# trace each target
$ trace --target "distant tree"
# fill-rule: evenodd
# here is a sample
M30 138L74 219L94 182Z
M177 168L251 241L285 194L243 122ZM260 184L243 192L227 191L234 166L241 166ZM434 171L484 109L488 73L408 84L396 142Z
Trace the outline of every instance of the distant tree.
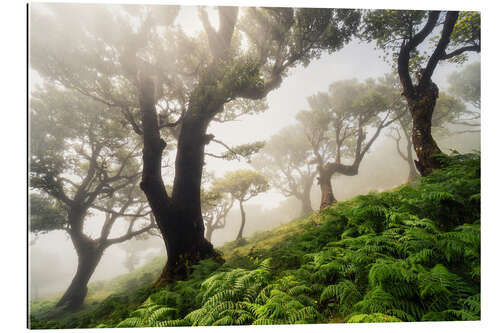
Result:
M442 152L431 135L432 117L439 93L438 86L430 80L440 60L446 60L458 62L463 62L466 58L466 52L480 52L480 12L436 11L380 10L371 10L365 15L362 35L369 41L376 41L378 47L390 54L395 55L398 73L401 83L403 95L406 99L412 116L412 140L417 157L416 166L421 175L425 176L440 167L439 160L432 156Z
M269 180L272 186L276 187L282 194L288 197L293 196L301 202L301 215L309 214L313 211L311 203L310 193L317 171L311 160L314 156L313 151L305 136L304 129L299 125L285 127L277 134L271 137L259 154L254 157L252 161L252 165L265 175Z
M31 61L35 69L48 78L108 104L110 108L121 113L143 140L143 168L141 184L164 239L168 255L168 261L155 285L187 277L191 264L205 258L221 258L204 236L204 224L201 209L201 180L206 145L213 141L214 135L206 133L211 121L227 121L254 112L255 101L264 98L271 91L278 88L290 69L298 65L307 65L323 53L336 51L349 41L359 25L360 12L356 10L307 8L245 8L240 15L238 7L218 7L219 23L218 30L211 25L206 8L199 7L199 18L204 30L200 36L188 37L180 27L173 26L179 7L165 6L83 6L52 4L46 7L51 13L46 15L40 10L33 19L30 26L44 26L39 30L32 28ZM172 193L168 194L160 174L162 154L167 144L159 129L175 127L177 142L174 183Z
M212 242L212 235L214 230L224 228L226 225L226 218L234 203L234 198L226 193L219 192L213 189L209 191L202 191L201 196L201 206L203 218L204 219L206 232L205 237L208 241Z
M475 62L466 66L462 71L453 73L447 78L450 85L448 89L449 93L458 98L463 102L472 106L472 109L469 108L462 113L464 113L462 117L451 122L455 124L473 128L467 132L479 132L480 121L481 97L481 93L480 62Z
M120 248L125 251L126 257L123 263L129 272L133 271L138 265L141 261L141 257L143 257L145 252L151 249L157 248L162 245L157 243L159 242L161 236L157 233L157 229L155 229L148 232L138 235L126 242L120 243ZM152 218L151 214L149 218Z
M368 80L363 83L359 83L355 80L333 82L330 86L328 93L318 93L308 98L310 110L300 112L296 117L305 130L305 135L312 148L314 156L313 162L317 165L318 177L321 193L321 209L336 202L331 183L331 179L334 174L352 176L357 175L360 163L383 129L399 118L395 115L399 109L396 102L388 98L385 85L378 84L373 80ZM372 129L371 137L367 139L368 129ZM344 161L350 159L350 164Z
M216 192L229 193L233 199L238 201L241 215L241 225L236 239L238 240L242 239L243 232L246 220L246 217L243 203L260 194L268 190L269 186L266 178L260 173L250 170L236 170L238 171L229 172L225 174L224 178L216 179L213 187Z
M56 230L63 230L68 233L75 248L78 258L78 265L76 273L69 287L57 304L58 306L67 305L71 310L81 306L87 293L87 284L107 247L127 240L154 227L154 221L140 229L134 228L136 220L144 216L147 206L144 200L140 200L138 163L135 159L138 153L136 143L128 137L127 130L120 126L113 114L105 111L105 106L76 92L62 90L48 84L45 88L32 94L30 114L30 186L34 191L30 196L30 229L35 235ZM84 227L91 209L100 209L105 215L105 220L98 239L93 239L85 234ZM126 232L122 237L110 238L110 231L117 220L123 217L131 218Z

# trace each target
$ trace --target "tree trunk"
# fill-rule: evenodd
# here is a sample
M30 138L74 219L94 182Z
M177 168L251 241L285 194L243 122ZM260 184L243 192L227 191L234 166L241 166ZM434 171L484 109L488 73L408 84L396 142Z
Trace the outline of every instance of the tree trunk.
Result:
M440 163L433 155L441 153L441 151L433 138L431 133L432 117L439 91L437 86L431 82L428 86L417 94L416 98L407 97L407 99L413 121L412 138L413 145L418 159L414 164L422 176L427 176L434 170L440 168Z
M206 233L205 237L207 241L211 242L211 240L214 229L211 225L207 224L206 229Z
M411 138L411 136L403 125L403 132L405 136L407 144L406 143L406 158L404 159L408 162L409 168L409 172L407 182L409 183L415 181L418 177L419 176L415 166L415 163L413 159L413 146ZM401 156L404 158L405 156ZM398 148L399 150L399 145Z
M301 211L301 216L305 216L311 214L313 211L311 201L310 194L314 179L314 175L312 175L303 180L303 187L304 191L301 196L301 197L297 198L301 201L302 206Z
M246 220L246 215L243 206L243 202L239 200L239 204L241 216L241 224L236 240L237 240L244 238L242 236Z
M305 216L311 214L313 211L311 202L310 195L309 193L304 193L304 196L300 199L301 201L301 216Z
M56 306L66 306L67 309L72 311L77 310L82 306L88 291L87 285L99 262L104 251L98 248L97 244L92 240L81 235L75 235L71 235L78 257L78 264L76 273L70 285Z
M408 136L407 139L407 153L408 159L407 159L409 167L408 182L408 183L411 182L415 181L418 177L419 176L415 166L415 163L413 159L413 146L410 138Z
M179 134L175 167L175 176L172 197L168 197L161 175L161 166L162 152L166 145L160 136L154 98L154 82L148 78L141 78L141 88L140 103L142 118L144 144L143 155L143 170L141 184L141 188L145 193L165 242L168 259L166 264L154 285L158 286L167 283L188 278L190 271L190 266L200 260L212 257L221 262L221 255L214 250L212 244L204 238L204 225L201 212L200 193L202 170L204 161L204 148L207 141L206 130L209 122L205 115L210 113L197 109L199 105L191 107L184 116Z
M332 186L331 181L332 174L323 168L319 168L319 172L318 183L320 185L321 195L321 199L320 210L322 210L326 207L331 205L337 202L333 194Z

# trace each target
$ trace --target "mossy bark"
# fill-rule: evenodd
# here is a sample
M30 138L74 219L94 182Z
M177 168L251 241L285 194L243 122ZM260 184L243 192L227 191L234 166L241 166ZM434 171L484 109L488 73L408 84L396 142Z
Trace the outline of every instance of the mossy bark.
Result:
M426 88L421 90L415 97L411 98L407 97L408 104L411 112L413 125L412 132L412 140L415 152L418 159L415 163L416 168L422 176L428 176L434 169L439 169L440 164L435 155L442 153L431 134L432 117L438 96L438 88L432 81Z
M323 168L319 168L319 172L318 183L320 187L321 192L321 196L320 211L327 207L337 202L334 196L331 181L332 173L327 170Z

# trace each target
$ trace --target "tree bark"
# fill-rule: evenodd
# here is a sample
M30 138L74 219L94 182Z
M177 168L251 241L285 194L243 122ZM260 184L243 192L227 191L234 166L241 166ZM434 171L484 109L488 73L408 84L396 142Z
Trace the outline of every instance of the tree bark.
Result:
M433 138L431 133L432 117L439 91L437 86L431 81L429 85L421 89L415 97L406 97L409 106L413 124L412 135L412 141L418 160L415 160L415 166L422 176L427 176L434 170L439 168L440 164L434 155L442 152Z
M104 249L97 246L98 244L78 231L72 231L70 234L78 256L78 264L76 273L70 285L62 297L55 306L66 306L67 310L74 311L80 309L83 303L88 291L87 285L99 262L103 255Z
M331 178L333 174L320 166L319 171L318 183L320 186L321 194L321 198L320 211L327 207L337 202L334 196L331 182Z
M246 220L246 215L243 207L243 203L240 199L239 204L241 216L241 224L236 240L239 240L243 238L243 236L242 236Z
M206 132L209 120L205 114L211 114L199 109L200 103L189 109L183 119L179 135L175 168L175 176L172 197L168 197L161 175L161 166L162 152L166 145L160 136L154 98L154 83L150 78L142 77L141 84L140 105L142 116L144 146L143 151L143 168L141 188L145 193L165 242L168 258L160 276L153 285L157 286L171 282L188 278L191 265L203 259L211 257L221 261L221 255L214 250L212 245L204 236L204 225L201 211L200 190L205 145L207 141Z

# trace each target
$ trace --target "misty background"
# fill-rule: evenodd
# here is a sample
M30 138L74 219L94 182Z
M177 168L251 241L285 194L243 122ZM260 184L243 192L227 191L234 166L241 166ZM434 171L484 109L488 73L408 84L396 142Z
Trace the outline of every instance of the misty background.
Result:
M277 90L271 92L267 98L269 109L256 115L247 115L227 123L212 123L207 133L217 133L217 138L231 146L268 139L282 129L296 122L296 115L299 111L309 109L306 98L320 91L327 91L331 82L356 78L360 82L370 78L376 79L392 71L391 65L383 61L382 52L374 49L374 45L355 40L333 55L324 54L319 60L313 60L307 68L295 67ZM349 177L338 175L332 179L334 193L339 202L372 191L380 191L392 188L406 182L408 174L408 165L397 153L394 140L386 136L390 129L386 128L362 162L357 176ZM71 281L77 267L77 256L70 239L64 231L54 231L40 236L30 246L30 284L37 287L36 297L43 297L63 291ZM288 222L300 214L300 201L285 197L272 187L268 192L261 194L247 202L245 206L247 221L243 236L247 237L258 231L267 230ZM128 272L126 265L127 253L123 246L111 246L105 253L90 281L104 280ZM446 154L452 149L463 153L480 149L480 133L469 133L449 136L436 136L436 142ZM234 240L240 226L240 214L236 204L228 215L226 228L214 230L212 242L216 247ZM227 171L252 168L251 164L241 161L227 161L206 156L206 171L214 173L216 177L222 177ZM440 87L440 91L446 91L448 85L447 78L452 72L462 70L468 63L480 61L480 55L471 54L468 62L462 65L439 63L432 80ZM165 255L163 243L158 237L150 237L143 247L137 267L156 256ZM182 7L178 21L188 23L182 25L188 34L197 34L202 28L197 18L196 7ZM86 221L85 232L92 237L103 224L102 213L96 213ZM319 188L315 183L311 193L313 208L318 210L320 198ZM30 89L34 90L41 80L36 71L30 70ZM126 226L124 222L122 227L114 228L112 235L120 235ZM217 26L217 16L212 14L209 19ZM164 157L173 162L175 151ZM209 144L206 150L210 152L217 149Z

